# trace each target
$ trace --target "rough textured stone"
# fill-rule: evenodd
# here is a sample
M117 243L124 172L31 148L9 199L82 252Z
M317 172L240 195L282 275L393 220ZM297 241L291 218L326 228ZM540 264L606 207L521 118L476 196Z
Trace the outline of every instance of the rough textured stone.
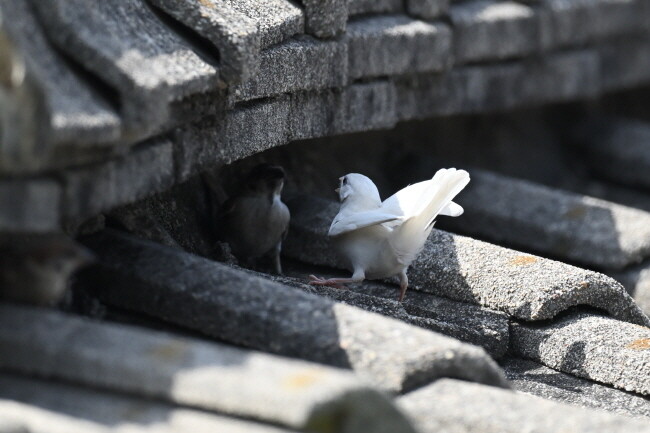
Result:
M482 349L385 317L340 304L256 277L214 262L173 249L133 238L117 232L104 232L85 241L98 255L101 265L85 274L91 279L82 285L109 304L139 311L200 331L205 334L240 345L336 366L350 368L376 386L395 392L405 391L439 377L450 376L505 386L502 375Z
M30 379L0 374L0 411L20 420L30 433L64 432L69 433L105 433L109 432L130 433L181 433L188 432L205 433L219 431L237 433L290 433L284 429L195 410L177 407L153 401L136 399L58 383L40 382Z
M51 146L58 144L73 145L104 144L118 140L120 132L120 120L117 115L101 97L53 51L26 1L6 2L0 4L3 36L7 38L0 48L3 57L13 64L14 74L20 74L21 68L28 77L24 79L16 77L18 88L12 91L8 83L4 83L2 93L5 114L12 103L21 108L22 116L18 119L7 118L3 123L1 168L6 171L16 172L22 169L34 169L41 168L50 161L53 152ZM21 86L33 85L39 89L26 89L20 90ZM75 154L68 154L68 164ZM15 157L10 157L14 150L19 154ZM18 156L30 152L25 158ZM36 142L30 144L30 138Z
M586 314L575 314L546 325L537 325L521 323L513 323L511 330L511 347L514 354L534 360L555 369L602 383L613 385L618 388L650 396L650 377L647 373L650 369L650 328L623 322L610 318Z
M620 284L605 275L465 237L434 229L420 254L409 269L408 275L411 288L465 302L477 304L507 313L514 317L525 320L539 320L550 319L560 312L574 305L588 305L606 310L614 317L635 323L648 325L650 321L638 307ZM328 228L339 207L337 203L305 196L299 201L290 201L292 214L291 229L282 250L285 254L309 263L344 268L334 252L327 235Z
M447 26L441 23L434 24L411 19L402 15L389 15L385 16L359 18L348 23L345 39L348 45L349 65L349 74L352 79L365 77L384 76L442 70L446 69L451 63L451 32Z
M640 0L541 0L539 9L542 46L546 49L556 48L560 46L576 45L602 38L620 34L631 33L642 28L646 19L639 10Z
M245 80L254 74L257 70L261 36L257 21L236 9L227 2L217 2L213 0L184 2L172 0L151 0L151 3L213 43L219 51L220 67L219 74L227 83L235 83Z
M619 269L641 261L650 254L650 213L586 196L570 193L525 181L479 170L471 170L472 181L457 200L466 211L462 218L446 221L447 226L457 231L497 243L510 245L549 256L602 269ZM619 168L631 166L621 162ZM650 158L650 142L648 142L648 158ZM615 162L612 156L604 160ZM646 170L650 171L650 163Z
M307 36L301 36L265 50L261 55L259 73L244 83L232 89L230 99L234 102L244 101L300 91L341 87L346 84L348 72L347 45L339 41L319 41Z
M364 425L370 431L383 432L402 431L411 433L412 429L385 396L361 383L350 373L314 364L290 360L216 344L125 326L99 323L55 312L6 306L0 306L2 327L0 346L5 354L0 362L3 369L78 383L89 387L104 388L147 398L155 398L187 407L252 419L298 430L325 431L321 426L338 423L342 431L354 431L353 426Z
M650 38L646 35L635 35L627 38L610 41L605 41L599 44L597 48L600 58L600 67L603 90L627 89L636 86L644 85L650 81ZM648 7L648 12L643 12L647 17L650 13L650 7Z
M58 231L60 227L61 186L54 179L44 178L28 178L24 179L0 179L0 231L26 232L43 232Z
M645 417L646 421L650 418L650 401L646 398L603 385L554 370L534 362L520 359L507 358L501 364L514 389L523 392L547 399L579 406L603 410L609 412L627 416Z
M91 4L83 0L54 0L45 2L32 1L50 38L63 51L117 90L120 102L120 111L127 136L132 138L145 136L161 127L168 117L168 105L170 101L213 89L218 85L218 73L215 67L201 59L188 44L168 28L158 19L144 2L137 0L109 0Z
M306 32L321 38L328 38L333 37L345 31L348 17L348 0L300 0L305 8L306 20Z
M424 19L433 19L445 14L449 6L449 0L406 0L406 7L409 14Z
M117 206L126 204L164 190L172 186L174 182L174 173L172 149L172 143L167 139L160 139L144 143L125 156L89 167L67 170L63 175L64 192L63 203L63 211L66 218L87 218Z
M611 274L611 276L623 284L634 299L637 304L647 315L650 314L650 266L646 263L620 272Z
M500 59L525 56L535 52L539 46L538 27L538 19L531 8L522 4L508 1L473 0L453 5L450 9L450 15L454 33L454 58L456 64L479 61Z
M261 46L266 47L283 41L296 34L304 33L305 23L305 18L302 9L295 4L290 0L266 0L261 2L257 0L227 0L226 2L230 7L247 16L257 24L260 34ZM217 0L214 4L217 8L221 8L221 2Z
M586 157L591 170L602 177L618 183L623 183L633 187L650 187L650 123L632 119L608 117L591 119L585 122L576 133L582 152ZM641 227L630 227L629 230L637 233ZM641 219L647 214L643 212L636 217ZM625 222L630 225L630 220ZM644 220L646 227L648 222Z
M266 277L283 284L298 288L309 293L313 293L369 311L395 318L484 348L493 358L503 357L508 348L509 321L507 315L468 304L452 301L421 292L409 292L409 297L402 303L396 301L398 288L381 282L366 282L359 287L341 289L305 284L309 275L301 273L299 278L271 276Z
M496 388L449 379L445 379L401 397L399 401L400 406L410 415L419 431L423 433L445 432L452 433L495 433L520 432L541 433L564 432L578 433L633 432L650 432L650 425L644 420L638 420L543 400L537 397Z
M349 0L348 11L350 16L362 14L381 13L392 13L401 12L403 8L403 0Z

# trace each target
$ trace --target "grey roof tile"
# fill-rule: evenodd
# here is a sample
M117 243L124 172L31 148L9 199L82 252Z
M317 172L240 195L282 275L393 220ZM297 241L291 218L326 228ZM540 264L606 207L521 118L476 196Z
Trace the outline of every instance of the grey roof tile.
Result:
M534 360L552 368L575 375L645 395L650 395L650 377L647 373L650 369L650 328L619 321L615 319L587 314L575 314L546 325L519 323L513 323L511 327L511 348L513 353L522 357Z
M403 0L349 0L348 11L350 16L362 14L379 13L395 13L403 11Z
M231 103L261 98L300 91L343 87L347 84L348 70L347 45L339 40L317 40L307 36L300 36L292 39L263 51L260 56L259 72L247 81L231 89Z
M261 46L266 47L283 41L294 35L304 33L305 27L305 18L303 10L290 0L266 0L262 1L254 0L226 0L226 3L233 9L247 16L257 24L260 35ZM221 8L220 3L213 3L215 0L206 0Z
M406 0L406 7L409 14L420 18L429 20L437 18L443 15L447 12L449 5L449 0Z
M259 61L258 57L261 45L261 36L257 21L242 12L242 7L236 7L229 2L217 2L212 0L185 2L170 0L151 0L151 3L213 43L218 50L220 65L219 73L224 81L231 83L236 83L246 79L255 74Z
M622 183L634 187L650 187L650 123L645 121L618 117L600 117L588 120L578 128L576 135L581 147L581 151L585 156L591 170L598 175L617 183Z
M60 183L51 178L41 178L13 179L0 179L0 231L19 232L49 232L58 230L60 223L60 211L62 191Z
M1 316L0 347L7 351L0 364L6 370L68 381L92 388L103 388L145 398L153 398L186 407L255 420L296 430L323 431L321 426L336 422L344 430L354 425L363 425L370 431L387 433L392 431L413 432L408 424L385 396L362 383L351 373L315 364L292 360L134 327L96 322L56 312L0 305Z
M615 273L610 275L624 285L639 307L648 315L650 315L650 266L646 263Z
M449 12L454 31L454 57L457 64L480 61L519 57L532 54L539 48L539 37L538 18L532 9L528 6L510 1L484 0L474 0L457 4L451 7Z
M306 32L320 38L330 38L338 35L346 30L346 24L348 17L348 4L349 0L300 0L305 9L306 21Z
M650 432L650 424L644 421L548 401L537 397L511 391L449 379L444 379L399 398L399 405L411 416L421 433L431 433L443 431L449 433L520 432L549 433L563 431L575 433L636 432Z
M174 182L174 166L171 141L167 139L155 139L140 145L124 156L89 166L67 170L62 174L63 186L63 198L62 209L64 217L73 219L82 218L87 218L120 205L126 204L164 190L172 186Z
M452 36L448 26L442 23L428 23L412 19L402 15L384 15L360 18L349 22L345 37L348 47L349 63L349 74L352 79L365 77L386 76L402 74L445 70L451 63Z
M445 221L446 225L455 230L495 242L510 245L577 263L602 269L619 269L641 261L650 255L650 213L610 202L480 170L471 170L472 181L457 201L467 210L462 218ZM620 162L619 169L633 165ZM605 159L616 163L613 156ZM648 156L650 159L650 140L648 146ZM631 145L630 140L623 140L626 144Z
M298 288L309 293L313 293L369 311L395 318L484 348L494 358L503 357L508 348L509 319L505 314L468 304L453 301L420 292L409 293L409 298L402 303L397 302L397 287L381 283L365 283L360 287L340 289L307 285L307 275L301 275L301 279L273 276L265 276L283 284Z
M515 390L538 396L546 399L579 406L597 409L621 415L643 417L650 418L650 402L647 398L600 384L551 369L535 362L513 358L508 358L501 362L507 377L511 382Z
M82 388L59 383L43 382L17 376L0 374L0 411L9 414L23 423L30 433L64 432L69 433L106 433L110 432L125 433L182 433L186 432L205 433L219 431L233 433L289 433L289 430L190 409L173 406L159 402L100 392L91 388Z
M107 232L88 238L86 244L97 253L101 264L87 290L93 290L105 303L143 312L233 343L271 352L351 369L374 385L393 392L402 392L440 377L453 376L500 386L507 386L493 360L481 349L420 328L281 285L178 250L140 240L118 232Z
M50 38L60 49L117 90L120 98L121 114L126 134L130 137L142 137L159 128L168 119L168 103L190 95L214 89L218 84L219 78L217 68L201 59L185 41L175 34L158 19L146 4L138 0L110 0L91 4L82 0L54 0L49 2L33 1Z
M465 237L434 229L421 253L409 269L409 279L411 288L465 302L477 304L504 312L514 317L525 320L541 320L553 318L558 313L576 305L588 305L606 310L614 317L635 323L649 325L650 321L638 307L620 284L605 275ZM338 211L338 203L320 199L306 197L292 208L291 230L283 248L285 254L308 263L345 268L334 252L327 235L331 221ZM297 206L306 206L307 211L301 212Z
M614 35L633 32L642 28L646 19L639 11L642 0L540 0L541 33L542 44L545 49L557 48L561 46L575 45Z

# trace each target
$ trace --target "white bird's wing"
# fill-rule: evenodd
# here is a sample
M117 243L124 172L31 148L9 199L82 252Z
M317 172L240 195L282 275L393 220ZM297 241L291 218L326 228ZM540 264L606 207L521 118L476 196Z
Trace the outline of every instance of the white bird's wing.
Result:
M402 219L400 215L391 214L383 212L380 210L369 210L371 211L366 211L347 214L338 214L333 221L330 227L328 234L330 236L336 236L362 228L387 222Z
M435 181L431 179L410 185L404 188L388 198L382 204L380 210L388 214L401 215L407 217L418 214L423 204L426 205L428 201L426 196L427 192L431 189ZM462 207L456 203L451 202L438 213L441 215L456 217L461 215L464 211Z

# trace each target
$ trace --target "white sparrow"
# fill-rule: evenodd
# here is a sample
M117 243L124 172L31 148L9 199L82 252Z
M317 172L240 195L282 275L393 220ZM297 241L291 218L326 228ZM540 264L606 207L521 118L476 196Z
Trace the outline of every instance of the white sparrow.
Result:
M337 286L344 283L357 283L366 279L382 279L398 275L400 282L400 302L404 298L408 285L407 270L423 247L432 229L435 218L439 215L458 216L463 213L463 208L451 200L470 182L470 176L465 170L440 169L431 180L421 182L408 186L382 202L375 184L366 176L354 173L342 177L340 186L337 190L341 204L339 212L331 224L328 235L333 238L333 243L353 273L352 278L339 278L325 279L310 275L311 284Z

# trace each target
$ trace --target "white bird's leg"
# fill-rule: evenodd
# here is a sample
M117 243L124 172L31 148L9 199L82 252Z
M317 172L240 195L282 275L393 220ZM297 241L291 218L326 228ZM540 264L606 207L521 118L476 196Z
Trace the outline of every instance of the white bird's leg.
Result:
M277 275L283 275L280 257L282 243L280 241L275 248L273 252L273 261L274 269Z
M408 287L408 278L406 273L406 269L405 269L399 274L400 286L400 295L398 301L398 302L402 302Z
M342 284L353 283L358 283L362 282L365 278L365 274L363 269L356 269L353 274L351 278L334 278L326 279L318 277L314 275L309 276L310 280L310 284L315 285L322 285L343 288Z

